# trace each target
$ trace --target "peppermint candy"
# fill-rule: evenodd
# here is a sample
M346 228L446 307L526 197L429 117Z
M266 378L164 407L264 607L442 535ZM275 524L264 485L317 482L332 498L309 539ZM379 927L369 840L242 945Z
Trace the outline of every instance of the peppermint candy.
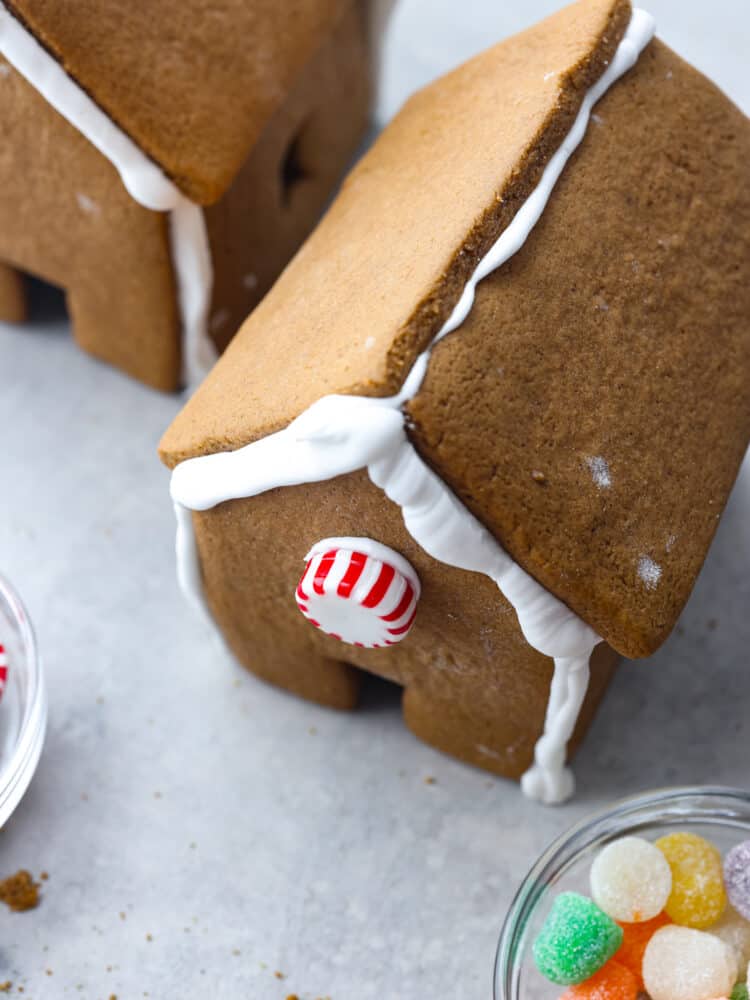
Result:
M414 622L421 590L418 576L409 563L398 553L384 545L367 538L328 538L316 543L306 557L306 567L295 594L299 609L311 624L327 634L346 643L364 648L381 648L397 644L407 636Z
M6 651L3 645L0 643L0 702L2 699L7 682L8 668L8 660Z

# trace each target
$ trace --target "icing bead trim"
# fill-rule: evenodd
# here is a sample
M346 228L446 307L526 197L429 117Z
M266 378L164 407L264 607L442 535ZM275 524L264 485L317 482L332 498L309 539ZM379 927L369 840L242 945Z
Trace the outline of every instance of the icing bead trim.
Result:
M178 286L178 302L182 324L183 379L188 384L197 384L217 359L215 348L207 333L207 318L212 286L212 270L210 252L202 209L185 197L163 172L98 106L8 10L0 1L0 52L52 107L87 139L117 170L126 189L135 201L151 211L170 211L170 235L171 253Z
M594 103L633 65L655 32L652 16L636 8L621 43L603 75L585 96L573 127L544 170L540 182L474 272L451 316L413 367L398 395L388 398L326 396L316 402L285 429L235 451L204 456L184 461L172 471L171 494L176 508L178 579L189 598L207 612L190 510L206 510L226 500L250 497L277 487L324 481L365 467L373 483L401 508L406 528L425 551L439 562L488 575L515 609L523 635L532 647L555 660L555 665L543 736L537 742L534 764L521 779L524 794L550 805L570 799L575 787L573 775L565 763L567 747L588 689L590 655L602 639L567 607L518 566L434 472L421 459L405 434L402 406L418 392L424 378L432 349L442 338L458 328L471 310L478 281L499 267L521 248L543 211L568 160L583 139Z

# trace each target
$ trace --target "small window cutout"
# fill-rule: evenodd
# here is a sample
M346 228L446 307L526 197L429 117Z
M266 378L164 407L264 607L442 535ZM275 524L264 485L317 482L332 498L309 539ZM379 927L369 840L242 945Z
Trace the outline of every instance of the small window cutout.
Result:
M289 204L297 188L313 175L306 162L307 135L310 122L303 125L294 136L288 146L280 167L281 200L284 207Z

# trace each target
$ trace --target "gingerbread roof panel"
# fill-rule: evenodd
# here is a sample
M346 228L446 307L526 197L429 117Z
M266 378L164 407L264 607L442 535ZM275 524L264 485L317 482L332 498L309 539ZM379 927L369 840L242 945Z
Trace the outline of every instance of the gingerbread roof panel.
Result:
M398 390L416 357L443 325L477 263L511 220L571 126L588 87L601 76L627 27L631 14L629 0L582 0L518 36L499 44L412 97L349 176L327 215L267 296L242 327L220 362L164 436L161 454L170 466L195 455L237 448L284 426L327 392L386 396Z
M636 67L600 101L580 150L569 162L537 226L519 252L478 286L474 307L462 327L435 347L423 387L409 407L412 438L422 454L524 568L564 601L624 655L639 656L652 652L671 630L695 582L750 438L750 190L746 181L750 153L750 123L717 88L656 41L642 55Z
M217 200L229 185L267 122L283 101L293 81L353 0L298 0L292 9L273 0L217 0L208 5L200 0L162 0L157 4L139 0L124 5L116 0L79 0L74 4L62 4L53 0L12 0L7 5L98 104L194 200L207 204Z

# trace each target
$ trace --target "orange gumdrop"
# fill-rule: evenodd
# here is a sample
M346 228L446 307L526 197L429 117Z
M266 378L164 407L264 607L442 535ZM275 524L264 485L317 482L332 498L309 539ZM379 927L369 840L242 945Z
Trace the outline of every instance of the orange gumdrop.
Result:
M619 951L617 961L610 961L592 977L584 982L570 987L559 1000L637 1000L639 989L638 979L631 971L619 963Z
M616 954L616 961L635 975L640 989L644 988L642 972L643 959L648 943L657 930L672 923L667 914L663 913L648 921L639 923L621 923L620 925L623 930L623 942Z

